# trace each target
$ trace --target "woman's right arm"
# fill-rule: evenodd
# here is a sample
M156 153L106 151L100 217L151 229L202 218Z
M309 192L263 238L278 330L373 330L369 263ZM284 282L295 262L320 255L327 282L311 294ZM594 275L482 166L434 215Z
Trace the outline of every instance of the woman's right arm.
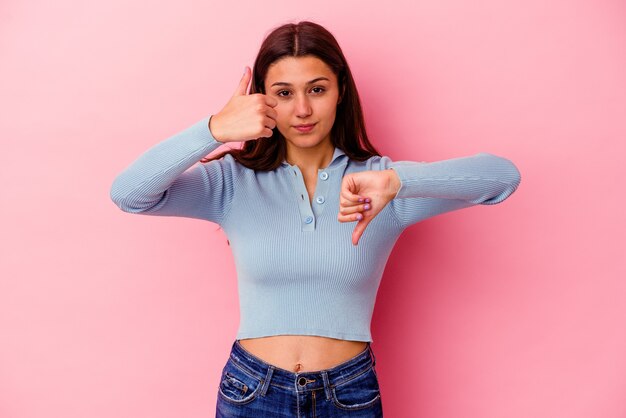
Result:
M247 89L251 79L251 71L246 65L244 73L233 95L221 111L214 115L205 118L175 135L157 144L145 152L115 178L110 191L111 199L125 212L152 215L191 217L221 223L233 199L238 172L242 169L231 155L199 165L189 170L194 164L224 143L250 140L262 137L271 137L276 124L277 112L273 109L277 104L277 99L258 93L247 95Z
M201 159L224 143L214 137L209 127L212 116L208 116L187 128L148 149L115 178L110 191L111 198L120 209L129 213L151 215L188 217L208 220L219 224L227 211L234 194L235 173L236 165L233 158L229 156L190 168Z

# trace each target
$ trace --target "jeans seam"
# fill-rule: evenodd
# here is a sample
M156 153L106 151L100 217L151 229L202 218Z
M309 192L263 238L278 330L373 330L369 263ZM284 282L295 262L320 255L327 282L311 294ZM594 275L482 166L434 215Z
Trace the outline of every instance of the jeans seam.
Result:
M268 371L264 380L262 383L262 388L260 393L261 394L259 395L264 397L267 392L268 389L270 384L274 368L274 367L270 365L268 369Z
M367 372L371 369L373 369L373 365L370 365L358 373L350 375L344 379L339 381L332 384L331 383L331 387L335 387L340 386L351 381Z
M258 375L253 371L248 368L237 360L231 356L233 366L250 377L254 378L260 381L261 382L263 381L263 377Z

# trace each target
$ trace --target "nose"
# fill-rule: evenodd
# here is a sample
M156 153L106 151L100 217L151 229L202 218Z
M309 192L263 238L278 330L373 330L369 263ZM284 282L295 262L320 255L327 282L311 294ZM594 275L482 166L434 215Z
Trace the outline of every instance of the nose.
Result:
M308 117L311 113L311 109L309 101L309 98L305 95L301 95L297 97L296 96L296 101L295 110L296 116L304 118L304 117Z

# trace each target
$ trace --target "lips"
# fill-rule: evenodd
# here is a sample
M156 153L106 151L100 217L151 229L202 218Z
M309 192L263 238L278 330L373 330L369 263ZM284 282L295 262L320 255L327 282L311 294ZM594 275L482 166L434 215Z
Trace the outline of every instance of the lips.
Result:
M313 128L316 125L314 124L302 124L300 125L295 125L294 128L300 132L305 133L310 132Z

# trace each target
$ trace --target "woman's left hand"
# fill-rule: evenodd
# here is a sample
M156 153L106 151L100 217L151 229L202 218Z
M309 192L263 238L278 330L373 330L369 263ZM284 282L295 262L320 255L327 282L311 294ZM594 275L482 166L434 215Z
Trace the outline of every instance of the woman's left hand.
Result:
M393 168L379 171L371 170L348 174L343 177L340 196L340 204L338 218L339 222L349 222L358 221L352 235L352 245L357 245L360 238L369 223L396 195L400 187L399 177Z

